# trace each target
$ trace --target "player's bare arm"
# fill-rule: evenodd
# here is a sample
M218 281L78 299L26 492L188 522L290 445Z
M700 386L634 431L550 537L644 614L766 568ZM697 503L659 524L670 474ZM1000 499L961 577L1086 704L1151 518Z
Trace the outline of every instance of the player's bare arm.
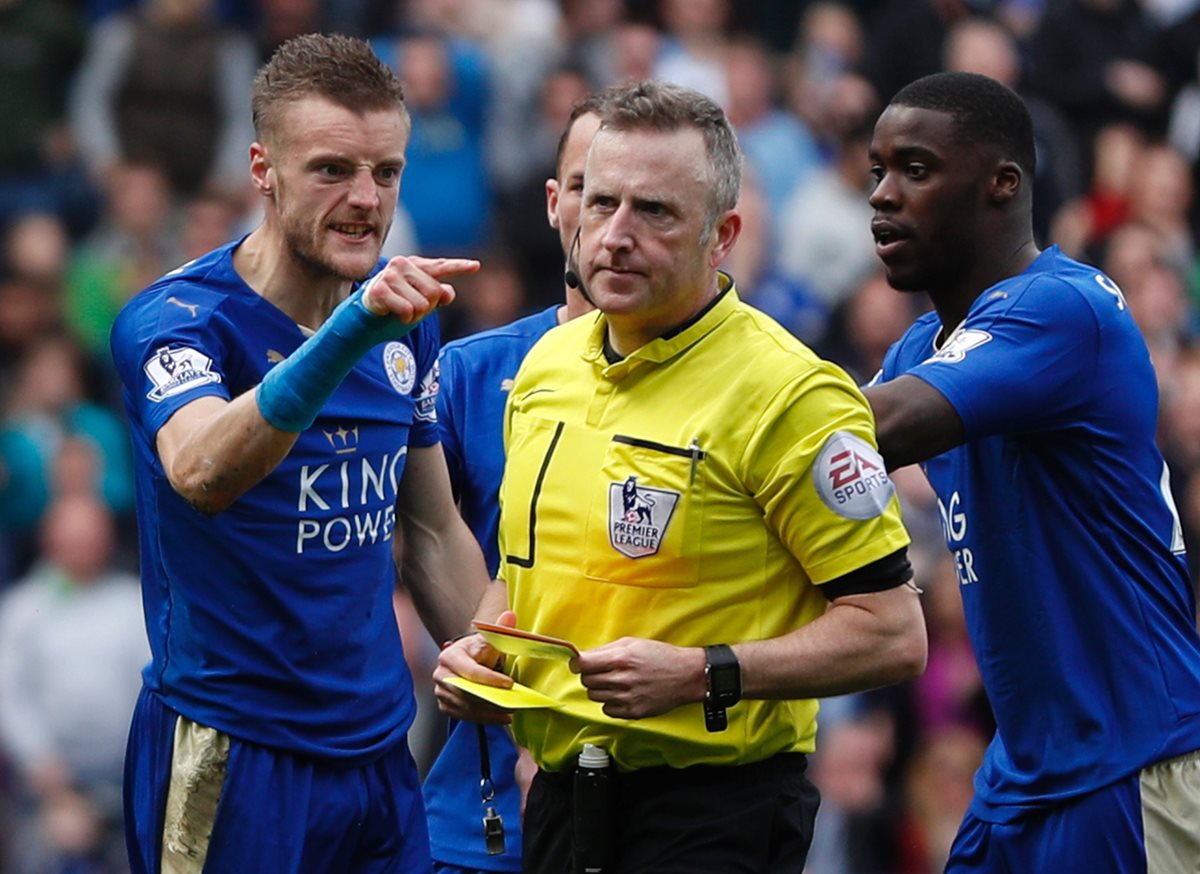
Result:
M402 583L411 596L423 623L435 640L450 639L466 629L489 583L489 579L482 554L476 541L460 515L453 499L449 477L441 445L410 448L397 499L397 528L401 535L397 540L397 562Z
M156 442L161 462L174 489L198 510L211 514L223 511L277 466L347 372L369 346L386 338L392 320L400 337L408 327L454 298L454 288L442 280L479 269L479 262L469 259L393 258L380 273L352 296L366 318L337 327L336 337L326 332L342 317L336 314L279 368L304 356L328 348L329 339L350 340L347 351L334 356L339 359L320 369L328 384L318 392L304 372L290 373L285 402L264 407L264 391L248 392L230 402L207 397L181 408L158 433Z
M928 459L959 445L965 440L963 425L958 413L943 395L923 380L912 376L902 376L886 383L865 388L864 393L874 413L878 445L889 471Z

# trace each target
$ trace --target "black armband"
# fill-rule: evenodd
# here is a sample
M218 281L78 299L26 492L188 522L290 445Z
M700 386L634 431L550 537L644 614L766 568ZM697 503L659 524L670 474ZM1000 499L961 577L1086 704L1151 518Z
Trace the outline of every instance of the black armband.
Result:
M843 596L885 591L908 583L913 577L912 567L907 557L907 547L903 547L895 552L824 584L817 586L827 599L831 601Z

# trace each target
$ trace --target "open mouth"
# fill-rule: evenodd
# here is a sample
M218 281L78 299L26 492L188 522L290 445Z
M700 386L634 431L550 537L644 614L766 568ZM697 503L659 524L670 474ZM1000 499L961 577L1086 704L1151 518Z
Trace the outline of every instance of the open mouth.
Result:
M334 224L329 227L339 234L352 240L361 240L373 235L373 228L369 225L347 224Z
M907 240L907 236L901 233L893 226L883 224L873 225L872 230L875 241L875 249L877 256L885 260L901 248Z

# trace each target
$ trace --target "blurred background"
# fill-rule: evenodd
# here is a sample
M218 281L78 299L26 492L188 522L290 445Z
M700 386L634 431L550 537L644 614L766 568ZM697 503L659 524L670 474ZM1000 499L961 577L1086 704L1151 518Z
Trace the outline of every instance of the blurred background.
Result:
M0 0L0 510L0 873L103 874L126 871L120 827L120 780L125 731L148 652L140 614L130 453L106 339L116 312L145 284L181 263L254 228L260 209L248 181L249 91L255 69L283 40L306 31L335 31L367 38L404 80L413 127L398 216L384 252L480 256L485 269L459 283L460 299L442 318L445 339L504 323L562 299L563 257L544 216L543 182L553 171L555 143L575 99L623 79L653 77L697 87L725 106L747 156L743 236L726 265L743 296L864 383L925 301L893 292L879 274L869 230L867 143L876 114L900 87L923 74L949 69L984 73L1017 89L1032 110L1038 141L1035 217L1038 240L1105 269L1119 283L1150 347L1161 388L1161 439L1189 544L1200 549L1200 373L1196 179L1200 168L1200 0L539 0ZM936 504L919 471L897 471L930 633L929 669L919 680L893 689L825 701L812 775L824 794L809 874L922 874L938 872L971 793L971 777L994 726L965 635L954 565L944 546ZM435 756L443 730L426 688L436 650L399 593L396 612L424 699L412 743L423 767Z

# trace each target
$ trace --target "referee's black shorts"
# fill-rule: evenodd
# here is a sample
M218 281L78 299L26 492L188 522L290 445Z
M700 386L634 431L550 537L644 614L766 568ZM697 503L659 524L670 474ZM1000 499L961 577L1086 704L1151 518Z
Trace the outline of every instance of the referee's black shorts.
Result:
M697 766L683 769L657 768L611 774L612 783L609 874L802 874L810 843L820 796L806 776L806 756L791 752L743 766ZM524 874L569 874L575 870L573 856L573 774L540 772L531 785L524 821Z

